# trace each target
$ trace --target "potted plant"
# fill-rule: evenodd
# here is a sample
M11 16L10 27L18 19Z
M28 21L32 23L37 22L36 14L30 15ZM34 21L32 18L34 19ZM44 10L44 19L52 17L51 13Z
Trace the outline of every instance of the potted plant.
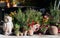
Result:
M27 19L27 23L30 28L29 31L30 35L34 35L32 34L36 31L33 31L34 27L36 24L40 25L41 24L42 14L41 12L33 9L28 9L26 12ZM39 27L38 26L38 28L39 28ZM33 29L32 30L32 28L33 28ZM35 30L36 30L36 29L35 28Z
M27 22L27 18L26 14L23 13L19 7L17 14L16 13L15 18L20 25L20 28L22 28L22 32L20 33L23 33L28 30Z
M57 4L57 0L55 0L55 2L54 5L52 9L50 9L51 15L53 18L50 20L50 23L53 23L54 25L50 27L54 29L54 32L53 33L56 33L57 32L58 35L58 32L57 31L58 31L58 28L56 26L59 26L59 24L58 24L60 22L60 18L59 17L60 17L60 13L59 12L60 12L60 10L59 10L59 3ZM57 28L57 30L56 29ZM55 26L54 26L55 25ZM56 27L56 28L55 28ZM55 28L55 29L54 28ZM56 30L56 31L55 31Z

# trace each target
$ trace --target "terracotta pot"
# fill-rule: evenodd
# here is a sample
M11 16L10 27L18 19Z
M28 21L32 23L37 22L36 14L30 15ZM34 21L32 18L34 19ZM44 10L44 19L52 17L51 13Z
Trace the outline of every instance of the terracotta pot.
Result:
M29 30L29 35L33 36L31 35L33 35L33 30Z
M58 33L60 33L60 28L58 28Z
M28 31L24 31L24 35L26 36Z
M40 32L39 35L42 35Z
M23 33L21 33L21 36L23 36Z
M51 26L49 30L50 34L55 35L59 34L58 33L58 28L55 26Z

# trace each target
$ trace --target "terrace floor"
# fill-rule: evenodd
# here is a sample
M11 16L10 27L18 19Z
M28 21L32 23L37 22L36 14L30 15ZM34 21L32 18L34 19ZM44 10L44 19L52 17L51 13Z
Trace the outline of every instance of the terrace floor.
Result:
M13 36L8 36L0 34L0 38L60 38L60 33L57 35L39 35L27 36L14 36L12 35ZM2 26L0 26L0 32L3 32L1 30Z
M39 35L27 36L9 36L1 35L0 33L0 38L60 38L60 34L56 35Z

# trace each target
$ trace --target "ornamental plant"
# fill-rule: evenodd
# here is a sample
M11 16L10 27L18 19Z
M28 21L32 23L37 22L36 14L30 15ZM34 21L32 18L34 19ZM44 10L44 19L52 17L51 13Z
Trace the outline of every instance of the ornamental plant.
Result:
M40 28L40 30L44 35L50 26L49 25L49 16L48 15L44 15L42 20L42 24Z
M32 26L38 22L41 23L42 17L42 13L36 10L32 9L27 9L25 13L21 11L20 7L17 12L18 13L14 15L14 17L16 20L17 21L14 20L14 22L17 22L20 24L20 28L25 28L23 29L28 30L29 28L29 24ZM34 23L33 24L33 22L34 22ZM16 24L17 23L15 23L15 24Z
M38 22L38 20L40 24L41 23L42 17L42 13L36 10L32 9L28 9L26 12L26 15L28 19L27 18L27 22L31 23L31 22L35 21L33 22Z
M60 23L60 19L59 16L60 18L60 13L59 6L59 4L60 6L59 1L57 5L57 0L55 0L54 6L50 9L51 15L53 18L51 19L52 21L50 22L55 24L56 25L59 21Z
M41 26L39 31L43 33L44 35L46 32L46 31L49 27L49 23L48 19L44 20L47 22L45 22L42 20L44 19L41 12L37 11L33 9L30 9L26 11L26 14L28 18L28 22L29 24L27 25L31 25L31 26L35 24L36 22L40 22L39 23ZM43 25L43 21L44 23ZM47 20L48 21L46 21L46 20Z
M40 30L40 31L45 32L45 31L47 28L46 27L48 26L42 25L43 21L43 17L41 12L33 9L28 9L24 12L22 12L20 8L19 8L15 14L13 16L14 20L13 20L15 27L15 33L19 32L19 28L24 28L21 30L29 30L31 25L32 27L34 27L32 26L38 23L42 26ZM44 26L44 27L43 28L43 26ZM17 28L16 29L16 27L17 27Z
M55 0L54 6L50 9L51 15L53 18L51 18L50 23L58 26L58 32L60 32L60 23L59 25L60 21L60 12L59 8L60 4L60 0Z

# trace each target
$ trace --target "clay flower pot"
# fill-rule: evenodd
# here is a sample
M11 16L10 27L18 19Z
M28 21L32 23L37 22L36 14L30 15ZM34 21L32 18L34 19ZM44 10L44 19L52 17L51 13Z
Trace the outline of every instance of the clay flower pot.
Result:
M23 36L23 33L21 33L21 36Z
M60 28L58 28L58 33L60 33Z
M51 26L49 30L50 34L55 35L59 34L58 33L58 28L55 26Z
M34 32L33 30L29 30L29 35L31 35L32 36Z

